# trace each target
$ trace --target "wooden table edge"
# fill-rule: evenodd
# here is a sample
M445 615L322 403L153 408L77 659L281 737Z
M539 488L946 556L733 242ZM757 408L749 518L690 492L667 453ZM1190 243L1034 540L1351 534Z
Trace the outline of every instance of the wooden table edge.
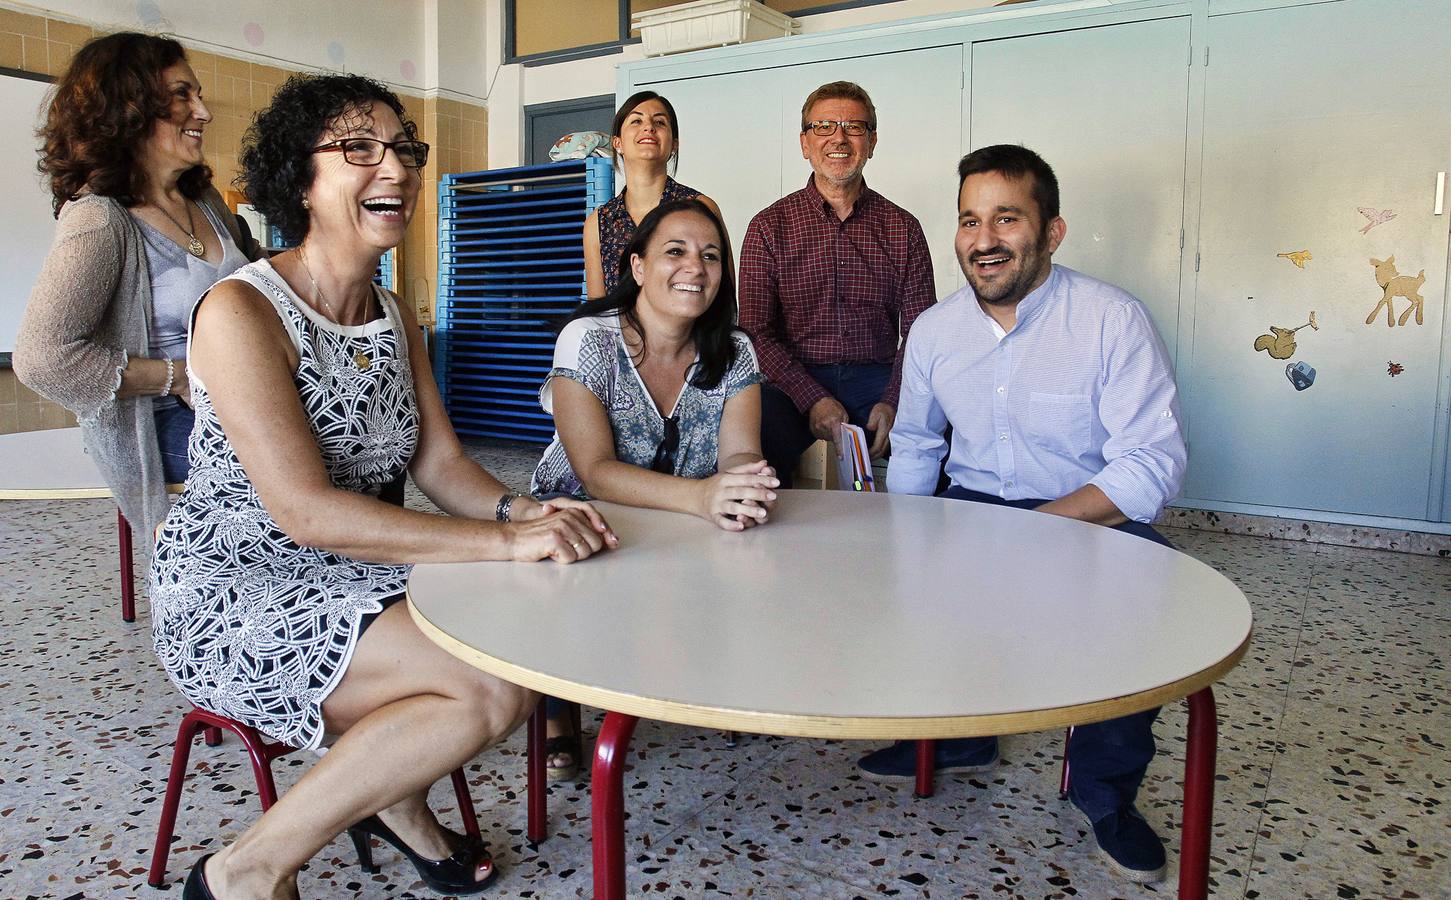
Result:
M424 635L452 655L489 674L547 695L634 717L721 730L807 738L867 740L937 739L1026 733L1102 721L1161 706L1212 685L1236 665L1246 653L1253 634L1253 628L1235 650L1215 664L1170 683L1141 692L1090 703L1024 712L976 716L916 717L840 717L783 715L779 713L706 707L627 694L573 682L528 669L481 652L436 627L407 596L411 616Z
M111 490L105 487L95 487L93 488L47 489L0 489L0 500L84 499L108 499L114 496ZM180 494L184 488L184 484L167 484L167 494Z

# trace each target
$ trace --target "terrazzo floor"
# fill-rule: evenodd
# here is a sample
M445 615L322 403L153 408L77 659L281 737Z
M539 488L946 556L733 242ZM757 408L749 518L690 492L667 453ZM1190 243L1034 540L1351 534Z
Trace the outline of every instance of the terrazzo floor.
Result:
M1443 898L1451 896L1451 831L1445 799L1451 778L1446 663L1451 643L1451 560L1166 528L1177 547L1222 571L1246 592L1254 609L1257 635L1245 660L1217 688L1221 727L1211 869L1213 896L1223 898ZM1170 880L1153 888L1118 881L1098 862L1086 824L1055 792L1060 732L1006 737L1001 767L988 776L940 779L936 797L917 801L908 786L883 786L858 778L853 762L870 744L746 736L730 749L719 732L641 722L627 779L629 884L634 895L767 897L1124 898L1174 896L1185 719L1183 704L1173 704L1158 720L1159 753L1140 795L1140 808L1170 844ZM152 897L145 879L176 725L186 707L151 655L144 598L135 625L119 621L113 509L104 501L5 501L0 510L0 897ZM549 797L553 835L535 850L525 840L523 731L466 766L483 829L502 873L487 897L587 897L591 890L588 782L554 786ZM195 746L165 894L175 897L192 861L233 838L259 813L250 768L235 738L216 748ZM315 858L299 880L302 898L431 896L397 854L383 847L380 875L365 876L343 838ZM473 450L504 482L525 487L538 449L490 442ZM303 753L277 762L279 790L293 783L312 757ZM446 780L434 793L445 821L458 821Z

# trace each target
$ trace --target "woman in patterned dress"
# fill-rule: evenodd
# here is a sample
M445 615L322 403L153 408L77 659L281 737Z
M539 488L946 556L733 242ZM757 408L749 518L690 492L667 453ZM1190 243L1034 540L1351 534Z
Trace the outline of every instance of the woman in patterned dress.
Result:
M739 531L767 522L779 481L762 456L760 441L760 373L749 338L734 325L737 308L733 269L724 229L713 210L698 198L664 202L643 218L619 263L619 286L604 299L587 303L574 314L557 337L553 365L540 392L541 405L555 416L557 432L535 471L531 490L537 497L570 496L694 514L728 531ZM551 698L548 751L552 778L573 778L579 748L568 705Z
M583 230L587 296L592 299L602 298L616 288L619 272L618 263L639 222L653 209L663 202L694 197L706 204L719 219L720 212L714 201L697 190L677 183L668 173L671 161L678 162L679 136L677 116L669 100L649 90L635 93L619 107L612 124L612 154L616 168L624 172L627 188L587 216Z
M418 199L427 152L396 96L375 81L351 76L297 76L285 84L248 132L242 158L246 191L262 214L300 244L293 252L245 267L212 289L193 310L189 362L197 425L192 440L193 476L160 531L152 573L153 642L164 667L189 700L301 748L331 747L310 771L234 843L196 863L184 897L295 898L298 868L345 828L362 847L370 834L396 844L437 892L461 894L479 891L496 875L484 845L443 829L425 804L428 786L518 727L536 702L530 692L481 673L436 647L416 628L400 600L411 562L492 559L577 561L617 543L605 522L587 505L562 499L546 505L513 494L465 455L447 419L410 309L370 282L381 254L401 241ZM446 514L432 515L401 508L405 472Z

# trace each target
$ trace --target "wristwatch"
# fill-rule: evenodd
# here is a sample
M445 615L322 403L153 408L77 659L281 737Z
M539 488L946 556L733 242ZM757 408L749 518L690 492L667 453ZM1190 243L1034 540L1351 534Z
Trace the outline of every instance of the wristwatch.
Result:
M511 513L513 505L516 499L525 496L523 493L515 491L504 494L499 500L496 506L495 515L496 521L506 523L511 521Z

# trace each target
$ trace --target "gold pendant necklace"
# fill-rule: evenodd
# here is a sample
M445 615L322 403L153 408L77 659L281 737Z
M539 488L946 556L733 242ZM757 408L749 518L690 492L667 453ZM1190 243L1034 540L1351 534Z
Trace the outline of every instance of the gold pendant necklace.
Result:
M299 262L308 276L316 296L322 303L330 319L337 324L342 324L333 310L330 303L326 298L307 264L304 251L300 245L297 249ZM367 370L371 365L372 359L366 352L359 350L353 356L354 363L361 370Z
M177 228L185 233L189 239L185 248L190 254L199 259L203 258L205 253L205 247L195 235L194 220L192 216L190 201L184 200L187 217L188 227L183 228L177 220L157 202L156 208L164 214Z

